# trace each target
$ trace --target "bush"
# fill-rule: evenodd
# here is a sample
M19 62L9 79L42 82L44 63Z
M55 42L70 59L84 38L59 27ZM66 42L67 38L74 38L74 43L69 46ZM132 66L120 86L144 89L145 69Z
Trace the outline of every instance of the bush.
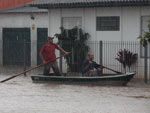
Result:
M73 53L70 55L65 57L68 65L71 72L81 72L81 70L82 64L85 59L87 55L87 53L89 49L89 48L86 44L86 40L88 39L89 35L88 33L84 33L82 29L77 27L73 27L75 28L68 30L63 28L63 27L59 28L61 29L61 33L59 34L55 34L55 35L58 39L59 42L58 42L64 50Z
M117 54L118 58L115 59L120 62L123 66L126 73L126 67L130 68L129 69L129 72L131 67L131 66L136 63L137 59L138 58L136 53L132 53L131 51L124 49L125 50L120 50Z

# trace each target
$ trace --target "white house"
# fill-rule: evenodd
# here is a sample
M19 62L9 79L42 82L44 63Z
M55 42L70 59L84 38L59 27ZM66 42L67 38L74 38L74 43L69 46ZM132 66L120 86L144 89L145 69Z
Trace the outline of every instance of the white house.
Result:
M148 21L146 21L150 19L150 0L37 0L27 5L28 8L23 7L27 9L23 11L21 9L13 11L0 12L0 50L0 64L4 64L4 43L6 38L5 34L9 34L9 28L29 28L23 32L30 32L30 37L29 41L31 42L31 50L30 54L31 61L31 65L36 65L38 60L37 55L37 45L36 41L38 41L38 32L39 34L38 28L48 28L48 36L52 36L57 33L60 33L60 27L63 27L67 29L71 29L75 26L82 28L86 32L90 34L89 41L94 41L99 42L100 40L105 41L118 41L122 42L127 41L138 41L137 38L139 35L148 30L147 27ZM143 73L143 59L139 58L138 65L139 69L138 70ZM95 55L99 57L99 51L96 51L95 46L94 48ZM108 55L103 57L109 57L113 54L115 57L113 50ZM107 65L114 66L114 61L109 63L107 60ZM17 40L19 35L17 34L14 39ZM38 9L31 10L33 7L40 8ZM48 13L44 10L41 9L48 9ZM32 7L30 10L28 6ZM138 54L140 54L140 52L138 50ZM140 47L137 47L139 50Z
M59 27L62 26L69 29L75 26L79 26L83 28L85 31L89 33L91 37L90 40L94 40L99 41L99 40L120 41L137 41L137 37L141 34L142 30L145 30L146 28L147 21L146 20L148 17L150 20L150 1L148 0L36 0L35 2L31 3L31 6L37 7L39 8L48 9L49 15L49 35L53 35L58 32L60 32Z
M90 38L89 41L97 41L97 42L101 40L104 41L118 41L122 42L127 41L137 41L138 43L137 37L145 31L147 31L148 20L150 19L150 0L35 0L37 1L31 3L30 6L35 7L37 7L43 9L48 9L49 21L48 31L48 35L52 36L56 33L60 33L60 27L65 27L63 28L69 29L73 28L75 26L81 27L84 31L90 34ZM144 66L143 59L140 58L140 46L135 46L139 54L138 67L139 74L143 73L143 68ZM115 54L112 49L114 48L110 48L110 53L106 56L104 57L110 57ZM107 65L112 64L112 66L115 64L114 61L108 62L108 59L107 61ZM95 49L93 49L95 53L96 54L100 54ZM115 57L112 58L115 59Z
M44 39L44 41L46 40L48 33L47 34L48 24L48 11L45 9L39 9L34 7L30 7L25 6L21 7L18 7L0 11L0 65L6 65L21 64L23 63L24 55L23 56L24 52L23 51L24 45L22 45L24 42L25 39L28 44L27 47L26 59L29 65L34 66L32 65L37 65L37 63L39 60L39 53L36 52L42 47L38 47L37 43ZM8 42L12 42L12 46L10 43Z

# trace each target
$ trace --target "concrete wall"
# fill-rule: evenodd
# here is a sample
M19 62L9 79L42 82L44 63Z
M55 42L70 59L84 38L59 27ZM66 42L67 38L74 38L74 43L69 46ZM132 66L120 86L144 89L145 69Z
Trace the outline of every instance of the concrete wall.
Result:
M97 42L101 40L106 41L140 41L136 39L141 33L141 17L144 16L149 16L150 14L150 6L144 6L142 7L112 7L94 8L89 8L67 9L49 9L49 35L53 35L56 33L60 33L59 27L61 26L61 18L64 17L81 17L82 19L82 27L84 31L90 34L90 38L89 41L97 41ZM120 18L120 30L118 31L96 31L96 17L99 16L119 16ZM143 67L144 66L143 59L140 58L140 47L138 47L139 62L138 66L141 67ZM140 68L139 71L143 73L143 69ZM90 49L94 51L95 51L95 48Z
M53 35L60 32L59 29L59 28L61 25L61 18L64 17L81 17L82 19L82 27L85 31L89 33L91 37L89 40L95 40L100 41L98 40L113 41L137 41L137 37L139 36L141 28L141 16L150 15L150 7L148 6L146 7L116 7L98 8L89 8L71 9L53 9L49 10L50 23L49 24L50 26L49 33ZM96 17L99 16L120 16L120 31L96 31Z
M36 28L48 28L49 19L48 18L48 13L19 13L20 14L16 13L9 13L5 14L0 14L0 63L2 66L2 58L3 54L2 56L3 51L2 53L3 48L1 47L3 47L2 42L2 29L5 28L26 28L24 27L30 28L31 32L31 65L36 65L37 61L37 43L36 45L37 41L37 30ZM34 21L32 18L31 20L31 15L34 16ZM34 30L33 31L32 27L34 24L35 28Z
M36 28L48 28L48 36L52 36L56 33L60 33L61 19L63 17L81 17L82 19L82 27L84 31L90 34L90 41L101 41L99 40L108 41L138 41L137 38L141 32L141 16L149 16L150 14L150 6L146 6L148 7L117 7L97 8L84 8L70 9L72 8L66 9L49 9L48 14L46 13L22 13L16 14L18 13L6 14L0 14L0 64L2 64L2 53L3 48L2 43L2 29L5 28L15 28L19 27L22 28L26 27L31 28L31 43L32 41L31 48L31 65L36 65L37 59L37 52L36 54L37 48L37 43L36 45L37 37L37 33ZM120 30L118 31L96 31L96 17L98 16L120 16ZM143 60L140 59L140 66L143 66ZM34 15L35 19L33 20L31 19L31 15ZM35 25L35 30L32 30L32 25ZM57 41L56 39L53 41ZM94 51L95 47L94 49L91 49ZM59 52L56 53L59 54Z

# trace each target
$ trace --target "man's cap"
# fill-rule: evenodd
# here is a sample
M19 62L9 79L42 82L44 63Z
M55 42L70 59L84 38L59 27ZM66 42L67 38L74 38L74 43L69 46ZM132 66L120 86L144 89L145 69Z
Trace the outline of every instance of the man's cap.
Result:
M55 37L48 36L48 40L53 40L54 38Z

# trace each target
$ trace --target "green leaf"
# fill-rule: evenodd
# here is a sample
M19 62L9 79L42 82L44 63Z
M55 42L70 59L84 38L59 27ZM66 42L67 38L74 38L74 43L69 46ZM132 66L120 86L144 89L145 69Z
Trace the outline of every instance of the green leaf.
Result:
M86 59L87 53L89 49L90 48L86 45L86 41L89 37L89 34L88 33L84 33L82 29L80 28L75 27L72 29L65 29L62 27L60 27L61 31L61 33L57 34L54 35L58 38L59 42L61 39L61 46L65 51L72 52L72 55L70 55L66 57L65 56L68 66L69 66L69 70L74 71L74 69L80 69L80 70L76 70L76 72L81 71L81 69L82 68L74 68L74 66L72 65L77 65L78 67L82 67L82 64L85 59ZM74 57L71 56L73 55ZM73 63L74 61L74 64Z

